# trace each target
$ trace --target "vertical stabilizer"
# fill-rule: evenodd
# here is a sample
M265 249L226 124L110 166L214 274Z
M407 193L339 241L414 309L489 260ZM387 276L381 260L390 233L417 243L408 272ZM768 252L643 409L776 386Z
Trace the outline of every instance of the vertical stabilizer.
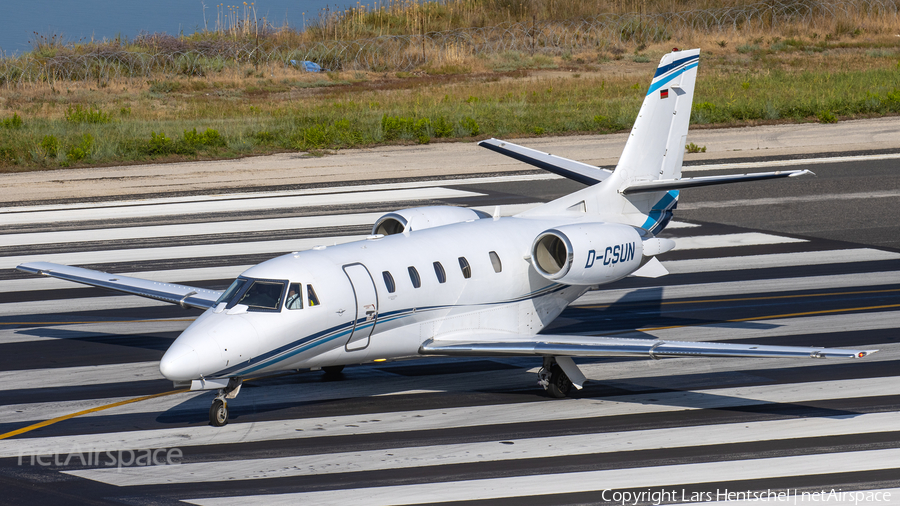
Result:
M644 192L626 196L620 191L630 184L664 179L669 180L680 178L699 60L699 49L672 52L663 56L653 78L618 164L612 175L600 183L530 211L524 212L522 216L560 214L580 206L586 213L598 215L601 219L627 223L644 229L653 236L665 227L677 202L678 190Z
M678 179L681 175L681 166L688 129L699 58L699 49L668 53L661 60L640 110L616 169L621 184L637 180Z

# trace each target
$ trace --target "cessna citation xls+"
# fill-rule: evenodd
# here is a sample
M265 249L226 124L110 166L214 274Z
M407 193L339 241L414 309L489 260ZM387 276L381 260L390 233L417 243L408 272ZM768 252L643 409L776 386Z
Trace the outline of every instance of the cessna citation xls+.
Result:
M248 269L223 292L155 282L44 262L23 263L17 269L207 310L173 342L160 362L161 374L194 390L219 390L210 409L210 423L219 427L228 422L227 400L237 396L244 376L320 367L327 371L367 361L425 356L543 356L540 383L552 396L564 397L572 386L580 388L586 379L571 357L623 356L812 357L862 357L874 351L540 334L567 306L592 287L632 276L656 277L668 273L654 256L673 249L674 241L655 237L668 225L681 188L799 176L808 170L690 178L680 178L700 50L667 53L659 64L616 169L610 171L493 139L481 142L481 146L588 185L584 189L511 217L499 217L456 206L403 209L381 217L366 240L283 255Z

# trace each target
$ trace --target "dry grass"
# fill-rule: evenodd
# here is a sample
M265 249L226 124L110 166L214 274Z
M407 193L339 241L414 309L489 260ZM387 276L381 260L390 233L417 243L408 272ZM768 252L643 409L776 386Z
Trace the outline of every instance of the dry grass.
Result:
M289 150L316 150L394 142L422 142L485 137L615 131L630 127L658 59L673 47L699 47L703 50L693 119L696 124L725 125L789 121L827 121L900 112L900 39L897 25L878 17L822 20L815 23L719 32L693 32L664 41L570 53L547 54L511 51L482 55L469 54L457 47L427 48L425 63L412 71L306 73L284 66L229 65L201 76L161 74L152 78L44 82L0 89L0 170L21 170L166 159L222 158ZM441 3L463 22L493 12L487 22L529 15L534 7L547 16L562 12L587 13L596 3L579 0L558 0L507 5L506 11L484 8L503 4L502 0L468 1ZM352 30L371 29L374 10L391 17L385 28L398 29L415 19L430 4L394 3L373 9L358 8L336 19ZM673 2L615 2L602 5L619 12L640 9L679 10L683 3ZM251 24L220 22L221 36L242 37ZM79 107L109 121L73 121L72 109ZM224 142L205 142L185 133L196 129L198 135L214 129ZM265 36L285 38L313 36L282 29ZM21 127L12 121L14 114L23 119Z

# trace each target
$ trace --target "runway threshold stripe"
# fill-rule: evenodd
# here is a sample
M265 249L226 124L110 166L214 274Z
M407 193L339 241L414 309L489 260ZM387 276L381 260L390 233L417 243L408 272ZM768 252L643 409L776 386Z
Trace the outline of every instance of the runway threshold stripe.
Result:
M159 371L159 361L125 363L91 366L66 367L24 370L0 371L0 391L6 391L24 389L62 387L78 385L91 385L132 381L164 379Z
M83 241L116 241L120 240L175 237L185 237L214 234L230 234L250 232L268 232L285 230L314 229L358 225L372 225L383 213L355 213L330 215L250 220L224 221L214 221L198 223L95 229L51 232L0 234L0 247L51 244L68 244L75 245Z
M870 330L900 329L900 318L896 312L879 312L877 313L855 313L812 316L801 319L788 318L781 320L768 320L769 325L755 326L748 326L743 322L723 323L716 325L669 328L648 332L630 331L603 333L607 336L643 338L650 336L658 339L682 341L724 341L763 338L787 338L797 335L844 332L850 338L861 329ZM579 335L597 335L596 330ZM876 355L867 359L884 357Z
M803 277L753 280L675 285L647 288L604 289L588 292L569 306L606 305L618 303L633 303L702 297L745 295L761 293L773 293L821 290L835 290L843 288L870 287L900 284L900 271L876 271L876 272Z
M117 275L136 277L153 281L187 284L209 280L232 279L236 277L245 270L253 266L253 264L241 264L232 266L216 267L202 267L194 269L175 269L152 271L116 272ZM26 278L0 281L0 293L16 293L28 291L45 291L76 288L85 286L64 280L46 277L30 276Z
M706 483L755 480L772 478L900 468L900 449L877 450L689 464L515 477L325 491L318 492L211 498L185 499L186 502L203 506L213 506L265 504L274 506L300 504L335 505L357 504L371 506L434 503L436 498L442 502L494 499L598 491L606 489L623 489L679 485L686 483Z
M21 263L43 261L71 265L77 265L176 259L218 257L225 252L231 256L270 253L274 255L310 249L318 245L340 244L365 239L363 235L357 236L337 236L331 237L217 244L150 248L136 248L117 250L107 250L36 255L23 255L0 257L0 269L13 269Z
M755 232L712 235L680 237L675 241L676 245L673 251L679 251L699 249L765 245L807 242L807 240L798 238Z
M712 164L701 164L685 166L683 170L686 172L694 172L720 170L750 169L771 167L776 168L791 166L816 165L825 164L900 159L900 153L889 153L885 154L861 155L808 158L796 159L774 160L751 162L728 162Z
M740 199L721 201L697 202L679 205L679 210L691 210L717 208L757 206L772 206L784 204L817 203L830 201L851 200L868 200L884 198L895 198L900 197L900 191L893 190L886 191L849 193L824 194L770 198Z
M900 412L859 415L855 417L809 418L618 432L452 444L257 459L219 460L170 466L83 469L65 473L117 486L150 485L217 481L266 479L461 464L467 464L556 457L566 455L596 455L599 460L606 454L655 449L669 449L717 444L729 444L896 431L900 420Z
M146 335L165 332L182 332L194 318L170 318L168 319L136 320L119 320L98 322L84 321L28 322L19 322L29 325L67 325L63 328L54 327L34 328L11 328L0 321L0 345L28 342L55 342L60 340L109 335L109 323L115 326L116 336L126 339L136 335Z
M780 314L776 315L766 315L736 319L718 321L718 322L668 326L656 327L651 327L636 329L639 332L646 332L659 330L714 325L719 325L723 323L747 322L754 321L775 319L805 317L808 316L860 311L871 311L900 308L900 304L868 306L850 308L844 308L804 312Z
M365 225L372 226L385 212L353 213L262 219L216 221L212 220L196 223L69 230L65 231L0 234L0 247L19 247L24 245L67 244L76 246L82 241L113 241L156 238L204 236L212 234L231 234L286 231L291 230L320 229ZM510 216L541 204L539 203L520 204L500 206L501 216ZM494 206L476 206L471 208L493 213ZM670 227L677 228L690 225L670 222Z
M77 208L27 211L8 207L6 212L0 213L5 225L14 225L93 220L159 217L234 211L237 206L244 212L259 210L346 205L354 205L377 202L396 202L473 197L484 195L480 193L440 187L382 190L359 192L334 193L325 195L303 195L244 198L238 203L228 200L218 200L195 202L177 202L161 204L144 204L94 207L85 209Z
M259 199L358 193L373 193L386 190L415 189L480 184L485 184L563 179L560 175L538 172L529 174L520 174L497 176L469 177L356 185L349 185L262 192L251 192L153 198L125 200L112 200L101 202L76 202L60 204L45 204L30 206L16 206L0 207L0 214L79 209L91 209L117 207L150 206L169 204L233 201L239 207L243 201Z
M0 442L0 458L49 454L77 445L82 448L93 448L99 451L114 451L141 448L167 448L329 437L473 427L547 421L549 408L546 402L523 403L387 412L241 423L234 422L222 427L186 427L17 439ZM639 394L587 399L566 399L552 402L552 420L595 418L628 415L737 407L776 403L797 403L810 401L900 395L900 382L875 378L735 387L716 389ZM170 397L146 402L123 408L118 414L145 412L164 412L171 409L195 406L201 411L208 409L208 402L186 403L183 398ZM266 387L265 395L285 403L308 401L303 394L296 394L296 387L292 385L279 388ZM334 396L342 396L342 392L334 392Z
M900 259L900 253L866 248L853 249L769 254L683 260L660 260L671 274L727 271L732 270L761 269L779 267L821 265L876 261Z

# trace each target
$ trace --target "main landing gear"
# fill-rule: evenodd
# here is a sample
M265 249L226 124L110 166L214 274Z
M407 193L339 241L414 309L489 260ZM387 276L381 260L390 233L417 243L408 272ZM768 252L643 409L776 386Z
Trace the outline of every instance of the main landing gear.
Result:
M228 414L227 399L234 399L238 394L242 385L242 378L238 377L231 377L226 388L219 389L217 395L213 401L209 411L209 422L211 426L220 427L226 425L228 421Z
M573 387L580 390L586 379L570 357L544 357L542 368L538 371L539 379L538 383L542 386L549 396L556 398L563 398L567 396ZM571 374L575 381L569 378ZM565 371L568 370L569 374Z

